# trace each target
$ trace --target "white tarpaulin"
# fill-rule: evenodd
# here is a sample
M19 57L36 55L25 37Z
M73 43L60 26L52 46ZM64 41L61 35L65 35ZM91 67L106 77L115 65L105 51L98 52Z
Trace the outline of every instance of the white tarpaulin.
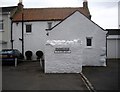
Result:
M82 70L82 47L81 43L82 44L80 40L78 39L74 39L76 40L49 40L46 42L45 51L45 73L80 73Z

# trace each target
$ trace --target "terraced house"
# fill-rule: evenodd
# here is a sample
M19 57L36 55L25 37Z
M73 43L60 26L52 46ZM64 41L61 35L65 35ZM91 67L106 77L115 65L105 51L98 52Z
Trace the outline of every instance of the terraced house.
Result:
M72 41L76 39L78 39L81 41L82 45L82 51L83 65L94 66L106 66L105 58L106 54L106 32L99 26L91 20L91 15L88 6L88 2L85 0L82 7L74 7L54 8L24 8L22 2L19 2L16 11L12 17L12 27L11 31L12 33L11 37L12 43L13 48L15 48L19 50L24 54L25 54L25 52L29 50L33 52L33 59L36 59L36 54L35 56L36 51L41 50L44 54L45 52L45 46L47 41L50 40L57 40L55 41L61 40ZM70 48L55 48L58 50L70 50Z
M11 14L11 12L17 7L15 6L12 6L8 7L0 7L0 49L2 49L3 47L3 49L7 48L11 48L11 39L10 41L11 37L11 23L12 23L10 18Z

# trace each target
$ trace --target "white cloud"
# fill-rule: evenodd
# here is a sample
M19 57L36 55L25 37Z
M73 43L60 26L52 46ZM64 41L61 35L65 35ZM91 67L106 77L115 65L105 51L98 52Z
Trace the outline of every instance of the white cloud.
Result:
M77 6L78 8L78 4L80 7L82 4L82 0L36 0L32 1L32 0L28 3L28 0L26 0L24 1L25 7L73 7Z
M118 18L117 14L118 16L118 11L114 8L110 9L98 10L99 11L95 12L92 14L93 16L92 20L96 22L98 24L105 29L119 28L118 27ZM107 13L107 14L106 15L106 13Z
M120 1L120 0L89 0L87 1L94 2L116 2Z
M13 6L17 5L18 1L16 0L1 0L0 7L7 6Z
M116 1L116 3L114 2L115 3L109 2L106 3L106 2L97 3L99 2L95 3L94 7L90 7L90 11L92 15L92 20L94 21L99 25L105 29L108 28L106 29L112 28L110 29L114 28L118 28L118 9L117 5L118 5ZM97 6L98 5L100 6Z

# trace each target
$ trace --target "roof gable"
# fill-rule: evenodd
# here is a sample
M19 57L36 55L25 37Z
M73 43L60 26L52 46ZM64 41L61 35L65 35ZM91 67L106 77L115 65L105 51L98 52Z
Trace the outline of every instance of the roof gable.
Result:
M45 29L48 30L48 31L53 29L59 25L66 20L77 12L81 14L91 22L104 31L105 31L104 29L94 22L87 17L82 13L77 10L75 11L71 14L69 15L57 24L50 29ZM80 19L80 21L81 21L81 20ZM106 32L106 33L107 33L108 32Z
M67 17L62 21L52 28L48 30L45 31L47 31L46 34L48 37L49 35L49 39L60 40L64 40L62 39L67 40L78 39L82 39L82 40L86 38L84 37L94 37L94 39L100 40L105 39L106 35L106 32L102 28L92 21L90 20L81 13L79 11L75 11L74 13Z
M72 8L25 8L23 11L23 17L24 19L23 20L26 21L41 21L56 20L62 20L77 10L78 11L82 13L87 17L90 18L90 13L88 9L86 8L80 7L74 8L76 7ZM13 21L22 21L22 15L22 11L21 11L17 13L16 13L14 17L13 16Z

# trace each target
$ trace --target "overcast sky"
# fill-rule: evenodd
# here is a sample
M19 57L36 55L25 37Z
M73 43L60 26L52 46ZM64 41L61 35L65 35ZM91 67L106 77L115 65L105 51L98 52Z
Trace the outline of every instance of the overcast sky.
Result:
M103 28L106 29L111 29L118 28L118 1L120 1L120 0L86 0L88 1L88 5L90 12L92 16L92 20ZM82 4L84 0L23 0L24 7L27 8L34 8L49 7L82 7ZM19 0L2 0L0 4L0 7L12 6L16 6L18 4Z

